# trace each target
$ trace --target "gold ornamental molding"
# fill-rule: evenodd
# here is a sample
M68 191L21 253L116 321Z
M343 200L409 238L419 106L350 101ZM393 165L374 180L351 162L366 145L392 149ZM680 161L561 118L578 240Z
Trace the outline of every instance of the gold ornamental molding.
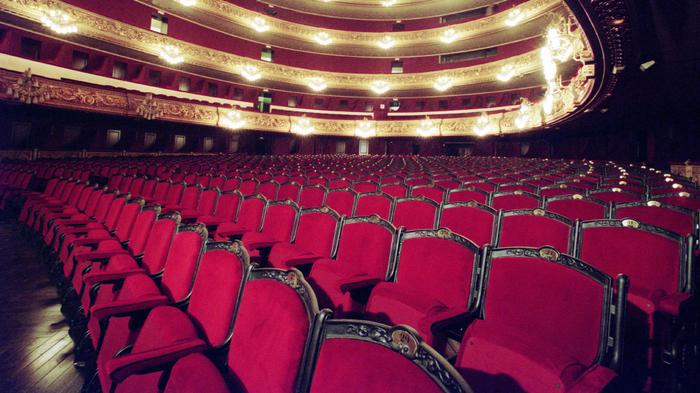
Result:
M355 120L312 118L246 111L240 111L245 124L241 129L285 133L293 133L293 125L303 119L307 119L313 129L312 134L351 137L357 136L361 122L367 123L375 131L374 137L426 137L421 132L425 122L429 121L434 129L432 136L481 136L517 133L545 126L564 119L589 97L594 80L587 76L592 72L586 65L568 85L562 88L559 99L550 115L543 114L540 104L533 104L532 113L525 124L518 128L516 119L519 115L518 110L485 112L478 116L456 118L408 120ZM149 98L159 107L159 120L218 127L225 127L224 119L232 109L219 106L194 103L156 97L147 98L149 94L137 94L50 79L34 75L37 81L49 91L49 98L38 105L134 117L141 116L137 109ZM14 84L22 77L22 73L0 70L0 101L17 102L5 89ZM479 132L479 122L485 119L486 123Z
M364 91L368 96L375 95L396 96L395 92L425 89L431 89L439 77L449 75L453 87L484 84L494 82L502 67L507 64L512 65L516 74L523 75L537 72L541 69L540 52L536 50L505 59L484 64L441 71L418 73L392 74L364 74L325 72L276 64L235 55L189 43L113 20L55 0L0 0L0 10L38 23L45 10L58 8L67 13L78 27L78 33L61 37L71 42L71 37L78 35L98 40L106 43L139 51L152 56L160 56L164 47L171 46L178 49L185 63L227 73L238 80L242 80L239 75L245 67L254 66L262 77L255 85L265 86L266 81L283 83L300 86L299 91L309 91L308 82L314 78L322 78L329 89L342 89L350 91ZM370 90L370 85L379 80L390 87L385 93L373 94Z
M348 56L387 57L404 57L434 55L507 44L516 41L539 36L552 18L548 13L554 13L567 18L571 13L561 0L531 0L509 9L476 20L435 28L412 31L392 32L358 32L316 27L287 21L257 13L223 0L198 0L195 5L188 7L175 0L137 0L138 2L152 6L192 22L238 37L278 47L315 53ZM513 12L518 13L518 25L524 25L529 22L536 21L524 36L519 32L523 27L514 28L507 25ZM256 18L264 20L268 31L258 33L252 26ZM387 50L380 48L377 43L389 35L393 41L393 47ZM328 40L326 45L320 44L320 36ZM442 41L449 36L449 42Z
M389 6L384 6L380 0L332 0L328 1L322 0L266 0L265 2L272 5L300 12L338 18L384 20L409 19L421 19L440 16L449 14L489 6L503 1L497 0L470 0L467 7L464 1L456 0L384 0Z

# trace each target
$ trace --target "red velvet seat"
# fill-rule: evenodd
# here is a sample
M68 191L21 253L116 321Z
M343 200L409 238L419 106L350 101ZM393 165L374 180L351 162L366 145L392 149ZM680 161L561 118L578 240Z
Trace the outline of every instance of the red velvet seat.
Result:
M466 238L472 241L479 247L492 243L496 226L496 220L497 212L488 206L471 201L447 204L441 208L438 227L447 228L453 232Z
M408 187L400 183L395 184L385 184L381 186L381 192L389 195L394 198L398 198L407 197L409 192Z
M479 264L479 247L467 239L446 229L442 228L437 230L405 231L399 236L397 258L391 276L391 281L378 283L372 291L364 313L371 319L390 324L406 324L416 329L427 343L434 346L442 339L440 332L449 321L454 322L460 317L464 318L472 309L474 301L474 291L477 286L477 271Z
M339 239L333 259L322 259L314 261L309 276L309 281L314 289L322 307L330 307L339 314L344 314L362 311L363 305L352 296L352 290L357 286L364 289L376 283L390 278L393 253L398 232L392 224L376 216L348 218L343 221Z
M391 218L391 222L398 227L405 227L406 230L423 229L433 229L436 225L438 217L439 204L429 199L421 197L417 198L410 197L408 198L400 198L396 199L394 209Z
M521 191L527 193L534 194L536 191L536 187L519 181L515 182L505 183L499 184L497 189L498 193L511 193L517 191Z
M642 194L629 191L625 191L618 187L612 187L614 188L602 189L597 189L589 192L589 197L603 201L617 204L621 203L640 202L643 198Z
M421 341L420 337L410 328L401 326L393 327L367 321L345 320L327 320L323 325L313 367L310 372L310 380L306 383L309 387L307 391L311 393L353 393L357 392L370 393L401 393L410 392L433 393L445 392L454 393L472 393L471 389L455 369L441 356L431 348Z
M420 185L418 186L411 187L410 192L410 197L418 197L422 196L435 202L441 204L445 198L445 194L446 190L442 187L431 185Z
M246 196L255 195L257 192L259 184L259 180L250 178L242 180L238 189L241 193L242 195Z
M277 196L279 188L279 184L273 180L261 182L258 187L258 193L264 196L269 200L273 201L278 199L278 196Z
M584 189L568 186L565 184L557 184L539 188L538 195L543 198L548 198L565 195L574 195L576 194L583 195L587 192Z
M662 351L678 352L671 349L679 327L674 325L683 323L684 304L691 301L693 283L691 263L687 239L682 236L651 225L644 224L632 219L618 220L583 221L578 225L576 255L608 274L622 273L629 276L631 282L628 298L628 349L636 352L627 355L630 378L647 387L650 382L660 389L658 378L665 378L662 374L650 375L648 368L661 363ZM676 366L680 360L673 356L664 356L664 363Z
M456 366L476 391L511 392L600 392L616 377L621 357L621 331L616 331L624 316L626 278L617 280L618 298L613 297L613 281L611 277L582 262L560 253L552 248L546 247L541 249L523 248L487 249L484 270L484 284L480 293L479 317L469 325L462 340Z
M243 197L238 191L227 191L222 193L219 197L212 213L208 215L201 215L197 217L196 222L205 224L208 228L208 229L213 231L216 227L218 225L225 222L235 222L238 213L239 207Z
M499 247L536 247L549 246L569 253L573 252L574 234L574 229L571 221L564 217L541 209L523 210L501 211L499 215L495 245Z
M358 194L356 206L355 207L354 216L366 216L377 215L383 219L388 220L393 212L394 200L389 194L381 193L368 193L366 194Z
M182 191L181 197L177 202L173 203L166 204L163 208L163 212L167 213L171 212L176 211L182 212L183 210L190 211L195 209L199 200L202 189L200 185L194 184L185 187ZM175 189L177 185L170 189Z
M697 233L697 223L698 215L691 210L671 205L663 205L659 202L651 200L647 202L637 202L614 205L612 218L619 219L631 218L641 222L641 223L653 225L684 236L692 235Z
M265 213L263 222L259 231L250 231L243 234L242 240L249 252L254 255L252 251L271 247L275 244L281 242L289 242L291 239L299 208L292 200L268 202L265 208Z
M459 189L449 190L446 199L446 203L452 203L474 201L478 203L486 205L490 200L490 196L489 192L483 190L472 186L467 187Z
M215 188L211 189L203 190L200 195L196 205L194 208L187 208L179 209L180 214L184 222L189 222L198 220L199 217L212 215L215 209L221 194L219 190Z
M327 192L326 188L320 185L306 185L301 188L299 194L299 198L298 203L300 207L305 208L309 208L320 207L324 205Z
M101 327L105 326L111 316L148 310L159 305L171 304L178 305L184 304L190 296L193 282L198 265L206 243L207 233L203 226L192 226L180 228L175 235L176 220L161 219L155 223L149 241L151 248L147 248L144 254L142 266L129 256L118 256L112 257L107 268L99 272L90 272L84 276L89 296L83 298L83 309L90 312L85 315L89 318L87 328L94 348L98 349L101 336Z
M159 306L150 311L140 327L135 319L137 315L132 316L114 317L110 319L97 359L98 379L103 392L111 391L112 384L121 382L131 375L148 368L170 363L188 354L226 345L230 339L240 295L250 268L246 251L240 242L232 243L216 243L208 246L201 260L194 282L186 313L172 306ZM115 357L120 349L133 343L130 353Z
M360 181L353 183L351 187L354 191L358 193L370 193L379 192L379 186L376 182L370 181Z
M563 216L573 221L578 220L589 220L604 219L608 217L610 204L608 203L587 197L581 194L576 194L572 195L563 195L545 198L544 205L546 210Z
M655 195L651 198L662 203L686 208L695 211L700 210L700 196L693 195L686 191L683 191L675 193L669 194Z
M331 208L342 215L351 216L354 210L357 197L357 193L350 189L344 189L341 188L337 189L330 189L326 197L325 205Z
M261 195L256 194L245 197L241 202L239 206L239 210L235 222L224 222L218 225L215 233L214 238L220 241L229 239L229 238L242 236L244 232L257 231L260 227L264 217L267 200Z
M339 230L341 217L334 211L326 207L319 208L301 209L291 243L280 242L273 245L268 256L268 261L271 266L284 269L288 269L292 267L309 263L322 258L330 258L332 254L336 236Z
M541 207L541 199L536 195L528 192L520 191L515 191L511 192L501 192L493 194L490 206L496 210L512 210L535 209Z
M144 196L145 201L148 203L164 204L170 188L172 183L167 180L162 180L155 185L154 190L151 196Z

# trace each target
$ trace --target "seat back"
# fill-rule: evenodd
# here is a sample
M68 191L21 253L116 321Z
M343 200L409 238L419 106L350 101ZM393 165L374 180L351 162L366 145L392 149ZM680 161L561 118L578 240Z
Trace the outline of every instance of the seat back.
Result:
M133 196L140 196L141 192L145 183L145 178L141 177L135 177L131 184L131 185L129 189L129 193Z
M168 206L178 205L185 189L185 183L179 182L181 183L176 183L171 185L171 186L168 190L164 203L167 207Z
M144 201L140 198L130 200L123 208L122 208L118 218L114 232L116 237L121 241L125 241L129 238L137 218L144 206Z
M154 179L149 179L144 182L142 189L138 196L140 196L146 198L152 198L154 195L155 190L156 186L159 183Z
M355 191L345 188L346 189L339 188L341 189L330 189L326 197L325 205L331 208L342 215L351 216L355 206L357 195Z
M617 219L631 218L645 224L653 225L684 236L693 235L697 233L697 221L698 215L691 210L671 205L663 205L657 201L652 200L645 202L635 202L615 205L613 208L612 218Z
M460 189L453 189L448 191L446 198L447 203L453 203L473 201L485 205L489 204L490 198L490 193L481 189L472 186L468 186L468 187Z
M359 181L354 183L353 183L351 187L355 192L360 193L371 193L378 192L379 190L379 186L376 182L370 181Z
M221 347L229 341L241 293L250 269L248 254L241 241L210 243L201 259L193 285L187 312L208 344L213 347Z
M441 204L445 196L445 189L441 187L432 185L419 185L411 187L410 192L410 197L418 197L422 196L435 202Z
M266 208L265 215L262 227L261 232L273 239L280 241L287 242L291 241L293 231L297 216L299 212L299 208L297 204L289 200L277 201L269 202Z
M589 196L596 199L606 202L615 203L623 203L638 202L642 200L642 194L624 190L618 187L614 187L606 189L600 189L594 190L589 192Z
M561 215L573 221L578 220L589 220L604 219L608 217L610 204L590 198L586 197L581 194L574 194L572 195L563 195L546 198L544 204L545 210Z
M308 387L302 390L312 393L334 392L339 393L361 392L372 393L401 393L410 392L433 393L443 392L456 393L472 393L471 389L449 362L422 341L414 330L406 326L391 327L374 322L350 320L326 320L322 325L312 364L305 383Z
M247 179L242 181L239 187L239 191L245 196L253 195L257 193L259 182L255 179Z
M276 200L279 186L278 182L272 181L267 181L260 183L258 189L258 193L264 196L269 200Z
M477 284L477 273L479 266L479 247L469 240L445 228L434 230L405 231L399 237L396 262L392 268L392 278L401 287L409 289L413 293L421 294L428 298L436 300L449 308L456 307L471 309L474 300L472 295L476 292Z
M183 192L181 199L179 203L180 208L185 209L193 209L196 207L199 200L202 189L200 185L195 184L186 187Z
M500 211L495 245L499 247L538 247L549 246L567 253L573 253L574 231L571 221L564 217L541 209L528 210Z
M180 216L178 212L168 214L157 217L158 219L152 223L148 236L141 260L141 265L148 274L155 275L162 272L175 234L180 223ZM159 213L159 209L152 209L155 213Z
M293 243L303 250L308 251L316 255L330 257L334 251L334 243L337 235L340 230L340 222L341 218L338 213L327 207L319 208L301 209L293 237Z
M617 287L621 289L617 299L613 295L613 279L603 272L583 262L549 247L537 248L496 248L487 247L479 309L480 320L476 320L467 330L457 363L457 367L478 363L478 356L486 357L490 354L471 354L468 347L471 337L485 331L486 334L521 340L529 346L546 348L570 359L586 368L599 363L616 369L619 358L621 332L615 328L622 325L626 293L625 286L620 284L624 279L619 280ZM471 360L464 357L474 356Z
M164 294L173 302L180 305L189 299L194 281L196 271L205 247L208 234L205 226L201 224L197 225L181 226L177 231L172 238L169 249L166 253L167 257L162 265L162 273L161 288Z
M289 271L266 268L252 270L244 289L238 310L228 353L227 371L233 376L235 391L252 393L283 392L299 392L313 331L313 324L319 312L317 302L313 291L299 271L293 269Z
M366 273L373 277L390 277L392 269L391 265L397 237L399 231L389 222L384 220L377 216L347 218L343 222L336 249L335 259L337 263L343 263L358 271Z
M171 182L163 180L165 181L159 181L156 185L152 197L154 201L161 203L165 202L168 192L171 187Z
M394 198L407 197L409 191L408 187L403 184L386 184L381 186L381 193L387 194Z
M302 187L300 191L299 198L299 205L303 208L310 208L324 206L327 189L320 185L308 185Z
M548 198L565 195L573 195L578 194L583 195L586 191L580 188L572 187L562 183L563 184L558 184L546 186L539 188L538 194L543 198Z
M299 197L301 187L302 186L295 182L287 182L280 185L278 192L278 199L283 200L288 199L298 203Z
M537 195L531 193L517 190L519 191L505 192L496 193L492 196L491 207L496 210L514 210L535 209L540 207L541 201Z
M255 231L259 230L265 213L265 209L268 201L261 195L256 194L245 197L239 206L239 210L237 216L237 223L242 225L247 228Z
M682 236L651 225L644 224L632 219L622 220L600 220L580 222L577 228L576 247L576 256L610 275L625 274L630 278L632 290L653 294L656 290L669 294L680 292L689 292L692 288L692 281L687 240Z
M437 222L439 205L432 200L421 197L417 198L410 197L406 198L400 198L396 199L394 210L390 220L395 226L399 227L403 226L406 230L423 229L431 229L435 228Z
M200 353L194 353L181 358L172 366L164 393L202 392L211 393L231 393L224 379L217 368L207 357ZM130 383L130 377L122 385ZM119 388L116 393L120 393Z
M653 199L662 203L675 206L686 208L695 211L700 210L700 197L696 195L693 195L686 191L681 191L681 192L669 194L657 195L653 197Z
M218 188L211 188L203 191L200 196L197 206L196 210L198 214L203 215L211 215L216 207L221 193Z
M383 193L366 193L364 194L358 194L357 201L353 215L356 216L367 216L376 215L386 220L390 219L394 205L394 199L389 194Z
M467 202L452 203L445 205L440 209L439 227L449 229L455 233L465 237L481 247L492 242L494 236L494 232L497 214L495 210L485 205L471 201Z
M219 198L214 211L214 215L223 219L228 222L233 222L236 218L238 213L239 207L242 201L243 197L238 191L227 191L223 192Z
M115 197L111 202L104 218L104 224L105 228L109 231L115 230L119 220L122 210L126 206L128 195L122 195L124 196ZM122 239L123 241L127 239Z
M132 255L137 257L144 253L145 247L154 222L158 217L160 213L160 206L141 210L136 219L132 230L128 239L128 244L127 246Z

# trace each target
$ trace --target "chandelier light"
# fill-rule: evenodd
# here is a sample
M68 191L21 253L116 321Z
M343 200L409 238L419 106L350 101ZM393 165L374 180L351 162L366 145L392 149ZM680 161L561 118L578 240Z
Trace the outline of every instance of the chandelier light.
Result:
M361 138L368 138L376 136L376 129L371 121L365 119L358 121L355 130L355 135Z
M179 47L170 44L166 44L160 48L159 56L168 63L172 65L176 65L184 62L184 58Z
M163 108L161 106L153 96L152 94L147 94L142 102L138 105L136 109L136 113L141 116L147 120L152 120L157 119L163 116L164 112Z
M40 19L42 24L58 34L64 35L67 34L76 33L78 29L76 25L72 23L72 19L70 15L64 11L59 9L50 9L43 12Z
M443 92L451 88L452 87L454 82L452 78L448 76L441 76L436 79L436 80L433 85L433 87L437 90L441 92Z
M552 58L560 63L568 61L572 57L574 49L573 41L566 24L562 24L561 28L556 26L548 28L545 36L546 42L546 46L550 51Z
M314 36L314 39L317 43L321 45L326 46L332 43L333 40L329 33L323 31L318 33Z
M376 94L380 95L385 93L390 90L391 87L389 83L383 80L376 80L370 83L370 89Z
M320 77L313 77L308 79L307 84L309 88L316 92L320 92L326 89L327 85L324 79Z
M546 81L552 81L556 78L557 72L557 65L553 58L551 50L547 47L543 47L540 51L540 54L544 76Z
M542 102L542 106L543 112L547 115L548 115L552 114L554 105L555 97L553 91L549 88L546 93Z
M529 124L531 111L532 108L530 102L525 98L523 98L517 115L515 119L515 124L518 129L523 129Z
M516 75L515 68L512 64L507 64L503 66L502 66L499 72L496 76L497 79L502 82L506 82L510 80Z
M417 129L417 133L422 137L431 137L436 135L439 133L439 129L429 117L427 117L421 121Z
M483 112L477 120L475 125L473 129L477 136L484 136L489 132L490 126L490 122L488 116L486 112Z
M310 119L309 120L306 116L302 116L294 121L291 129L293 133L300 135L311 135L314 131L314 127Z
M18 100L26 104L39 104L43 103L51 98L49 90L36 78L31 74L31 69L27 69L16 81L8 86L6 90L6 95L11 96L13 99Z
M255 30L260 33L268 31L271 28L268 24L266 19L262 17L256 16L251 21L251 27Z
M513 27L517 25L523 20L524 16L523 12L518 8L516 8L512 10L507 14L507 18L505 21L506 26Z
M178 2L182 5L186 7L191 7L197 4L197 0L178 0Z
M440 36L440 40L444 43L448 44L453 42L457 39L459 35L456 30L452 29L448 29L443 32Z
M247 80L253 82L259 80L262 76L262 74L260 70L256 66L251 64L241 66L240 75L244 77Z
M231 129L239 129L245 126L246 122L247 121L243 118L243 114L237 109L233 109L225 114L225 115L221 120L221 124L225 127Z
M395 41L392 37L387 35L377 42L377 45L381 48L387 50L391 48L395 45Z
M381 0L380 3L382 6L386 7L390 7L396 4L396 0Z

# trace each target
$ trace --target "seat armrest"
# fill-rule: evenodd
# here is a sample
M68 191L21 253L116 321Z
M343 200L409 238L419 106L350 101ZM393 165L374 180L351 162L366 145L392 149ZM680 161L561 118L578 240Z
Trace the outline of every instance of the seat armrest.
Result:
M190 338L168 346L136 353L130 353L107 361L105 365L105 370L111 381L117 383L122 381L129 376L142 370L157 367L160 365L174 362L180 358L192 353L204 351L207 346L205 342L198 338Z
M131 275L143 273L145 271L141 268L134 268L132 269L125 269L116 271L100 272L96 272L92 270L82 276L83 280L86 286L92 286L97 283L112 282L120 281ZM103 260L97 260L97 262L101 262Z
M461 307L453 307L441 311L431 315L429 315L419 321L419 328L425 331L431 331L433 332L447 329L452 325L460 324L468 322L472 317L470 312L467 308Z
M84 238L76 239L72 242L70 243L72 244L74 248L84 246L96 246L101 242L105 240L109 240L114 238L111 237L101 237L97 238Z
M111 257L120 254L128 254L128 251L124 250L114 250L116 251L96 252L89 252L82 254L75 255L74 257L77 262L92 261L99 260L103 260L107 261Z
M98 320L114 316L126 316L138 312L148 310L163 305L167 305L169 301L165 295L148 295L137 298L122 300L118 300L92 306L90 309L90 315Z
M612 370L601 365L594 365L578 378L572 386L565 391L568 393L581 393L600 392L614 380L619 376Z
M286 262L286 267L289 268L305 265L312 264L319 260L323 258L323 257L315 255L310 254L305 256L300 256L288 259Z

